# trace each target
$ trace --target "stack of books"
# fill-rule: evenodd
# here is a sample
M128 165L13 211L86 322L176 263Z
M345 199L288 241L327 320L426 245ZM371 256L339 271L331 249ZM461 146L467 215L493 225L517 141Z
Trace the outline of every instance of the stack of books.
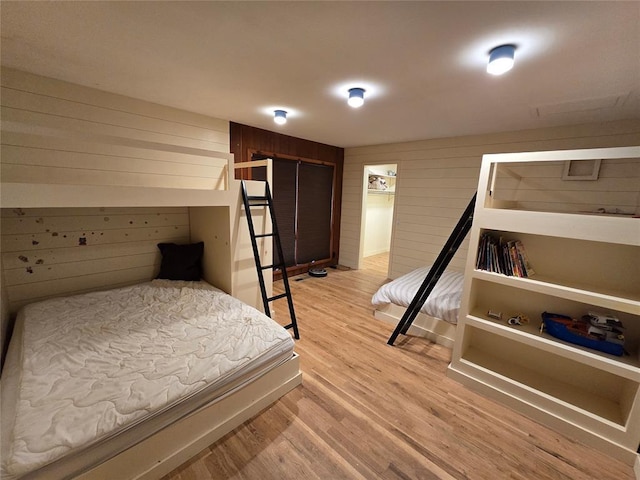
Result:
M518 240L505 241L500 237L490 233L483 233L479 242L476 264L476 268L482 270L506 275L526 278L532 276L535 272L532 267L525 252L524 245Z

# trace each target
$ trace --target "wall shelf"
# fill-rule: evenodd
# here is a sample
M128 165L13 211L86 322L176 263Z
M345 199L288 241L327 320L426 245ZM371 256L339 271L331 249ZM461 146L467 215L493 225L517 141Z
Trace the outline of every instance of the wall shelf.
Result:
M483 311L478 310L469 315L469 324L488 331L492 334L501 336L516 342L535 345L540 350L570 359L576 359L584 363L599 362L599 368L625 378L640 382L640 359L638 355L638 350L631 350L629 354L620 357L566 342L553 337L546 333L540 331L540 319L533 319L527 324L514 326L507 324L506 319L502 321L486 317Z
M593 287L587 283L570 286L559 283L557 279L538 274L531 278L512 277L476 269L473 274L475 278L480 280L540 293L578 302L587 303L608 310L614 309L640 316L640 299L637 292L619 291L601 286Z

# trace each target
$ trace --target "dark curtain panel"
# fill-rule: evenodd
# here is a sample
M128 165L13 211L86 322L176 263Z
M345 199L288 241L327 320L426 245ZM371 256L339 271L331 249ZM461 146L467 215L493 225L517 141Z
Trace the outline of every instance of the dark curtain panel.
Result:
M334 167L330 166L308 163L300 163L298 174L298 237L296 259L298 264L302 264L331 258L331 223Z
M296 205L297 185L297 162L289 160L284 160L275 158L273 161L273 183L272 190L274 210L281 241L285 263L286 266L295 266ZM274 242L273 251L274 264L282 263L281 262Z

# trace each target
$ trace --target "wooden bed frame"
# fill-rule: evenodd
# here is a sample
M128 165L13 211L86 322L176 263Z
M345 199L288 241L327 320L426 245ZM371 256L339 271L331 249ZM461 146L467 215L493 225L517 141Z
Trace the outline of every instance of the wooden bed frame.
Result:
M434 342L452 349L455 336L456 326L439 318L433 317L421 312L417 316L415 320L409 329L407 334L425 337ZM407 308L394 304L387 304L377 307L374 311L374 317L381 320L394 325L398 324Z

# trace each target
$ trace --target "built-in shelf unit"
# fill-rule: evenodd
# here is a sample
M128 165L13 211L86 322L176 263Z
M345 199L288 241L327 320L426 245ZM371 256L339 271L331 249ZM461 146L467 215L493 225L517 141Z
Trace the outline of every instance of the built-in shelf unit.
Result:
M463 299L449 373L451 377L522 412L538 421L633 465L640 442L640 225L638 199L640 195L640 146L584 150L485 155L482 163L465 277ZM579 318L591 311L614 314L624 325L626 355L618 357L561 340L541 331L541 314L545 311ZM524 245L535 274L526 279L477 269L475 250L484 232L508 241L519 240ZM561 177L567 161L598 161L602 178L568 182ZM529 323L511 326L506 320L519 314L529 318Z

